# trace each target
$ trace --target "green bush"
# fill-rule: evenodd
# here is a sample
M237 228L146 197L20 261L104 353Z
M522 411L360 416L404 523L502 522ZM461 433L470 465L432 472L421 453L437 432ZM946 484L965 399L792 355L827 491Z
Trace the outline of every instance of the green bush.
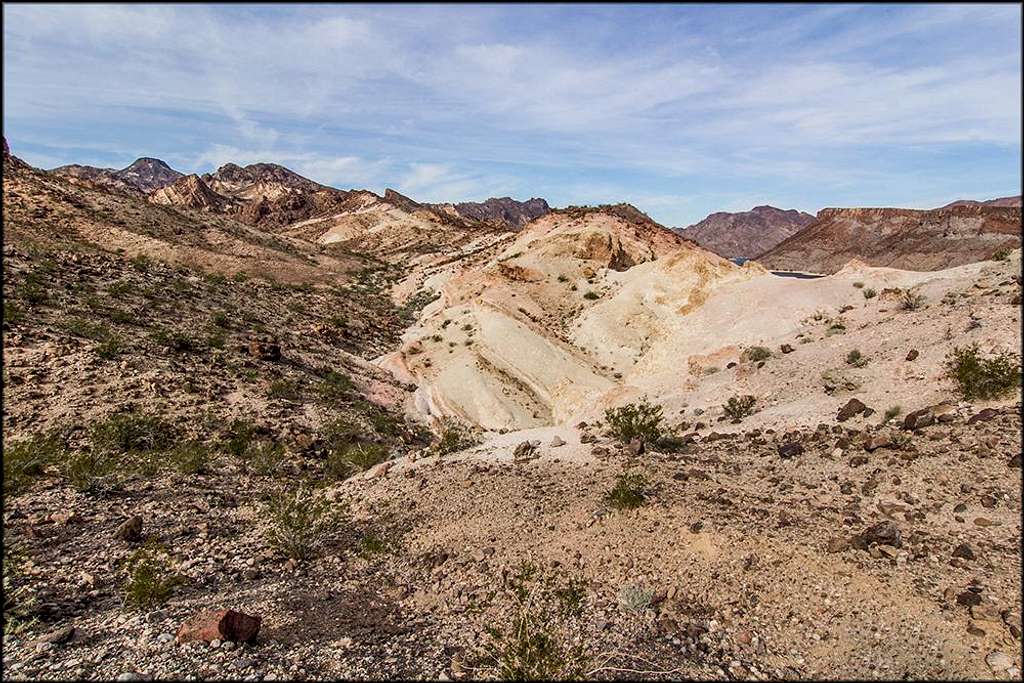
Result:
M749 362L759 362L771 358L772 354L768 348L761 346L755 346L746 348L741 355L741 360Z
M592 291L587 291L582 297L588 300L596 300L600 298L600 295Z
M128 606L143 610L148 610L161 605L167 601L176 586L182 583L182 579L171 571L169 557L162 547L153 542L135 552L128 561L128 578L124 585L124 602Z
M324 374L321 382L318 387L318 391L321 397L328 400L332 400L345 398L356 388L349 375L332 370L329 370Z
M988 358L981 357L977 343L964 348L956 347L948 353L945 359L946 374L957 382L961 394L967 399L992 399L1007 394L1020 386L1021 382L1020 358L1008 351L1003 350Z
M249 446L243 458L247 469L258 476L269 477L281 471L284 467L286 461L284 445L268 440L262 439Z
M877 294L876 290L872 288L867 288L861 291L865 299L871 299L878 295Z
M270 525L268 532L268 541L271 547L292 559L301 560L311 557L335 532L341 524L340 513L333 508L332 504L305 484L301 484L292 491L283 491L272 497L267 505L267 509Z
M468 428L451 419L444 419L440 425L440 434L432 449L434 455L444 455L460 451L478 445L479 442Z
M209 450L203 444L196 442L188 442L177 445L166 453L166 458L168 464L181 474L202 474L207 473L210 460Z
M172 351L180 353L191 353L200 350L200 345L198 341L185 333L167 330L162 328L157 328L150 334L155 343Z
M621 442L628 443L634 439L638 438L650 443L656 442L662 435L661 424L663 420L662 407L650 404L645 397L637 403L630 403L616 408L606 409L605 418L608 425L608 433Z
M85 492L95 491L103 487L107 480L117 469L119 465L118 459L111 452L100 450L82 450L73 452L62 461L59 466L62 475L70 485L79 490Z
M893 405L886 410L884 414L884 422L888 422L898 416L902 411L902 407L899 405Z
M642 505L646 500L647 479L640 473L624 473L618 477L615 484L605 497L608 504L617 509L633 509Z
M734 420L742 420L743 418L753 414L756 401L755 396L746 395L738 397L734 396L729 398L726 404L722 406L726 416Z
M362 472L387 459L389 454L388 449L378 444L368 443L360 443L356 444L348 444L332 449L329 453L324 465L325 474L329 479L339 480L347 478L358 472Z
M66 445L63 438L55 431L43 434L37 434L26 439L11 441L5 441L3 451L3 493L8 496L17 494L30 484L33 479L41 475L46 465L62 461L66 451Z
M489 677L504 680L569 680L583 678L588 662L583 646L582 627L585 604L585 585L582 579L566 577L554 570L546 571L524 561L516 571L503 574L500 594L510 604L502 611L506 616L501 623L485 627L489 639L483 644L482 665L478 668Z
M110 337L95 347L95 351L99 357L105 360L114 360L121 354L123 349L121 341L115 337Z
M997 251L992 255L991 260L998 261L1008 261L1010 253L1010 250L1005 248Z
M134 412L127 412L114 415L101 422L94 423L90 430L90 441L94 450L120 454L138 451L161 451L169 449L176 443L178 436L177 430L171 425L158 417Z
M38 620L34 615L38 600L36 591L23 570L25 559L24 552L16 546L11 538L6 537L3 544L2 578L3 598L2 629L4 636L17 637L33 628ZM5 480L5 492L7 484Z
M294 401L302 401L303 395L300 386L296 381L288 378L280 378L270 382L267 391L267 398Z

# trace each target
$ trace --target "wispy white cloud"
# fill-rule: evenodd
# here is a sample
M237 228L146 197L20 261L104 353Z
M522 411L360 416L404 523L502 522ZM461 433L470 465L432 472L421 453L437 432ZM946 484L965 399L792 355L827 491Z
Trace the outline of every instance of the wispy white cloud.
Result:
M134 145L138 154L161 154L199 170L225 162L276 160L322 182L395 188L426 200L482 199L489 193L549 194L573 202L622 199L641 198L661 220L679 224L736 197L793 198L812 208L843 192L872 197L926 196L955 188L966 174L1018 186L1021 112L1020 7L1007 5L687 7L614 8L502 7L255 6L245 9L196 5L4 5L4 130L39 160L104 147L111 159Z

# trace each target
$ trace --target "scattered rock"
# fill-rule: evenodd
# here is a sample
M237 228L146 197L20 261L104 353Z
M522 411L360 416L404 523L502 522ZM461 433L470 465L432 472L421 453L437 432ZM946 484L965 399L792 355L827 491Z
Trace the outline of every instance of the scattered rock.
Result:
M1000 413L998 410L991 408L985 408L969 418L967 422L968 425L972 425L978 422L989 421Z
M537 445L531 441L522 441L515 447L513 454L514 461L523 461L532 459L538 457L536 454Z
M915 349L911 349L906 356L906 361L913 361L917 359L919 355L919 351Z
M864 447L866 451L871 452L881 448L886 448L892 445L891 437L885 432L873 435L865 442Z
M1011 657L1000 651L992 651L985 659L986 663L993 672L1000 673L1008 670L1014 666L1014 661Z
M780 351L784 354L792 353L796 349L789 344L782 344L780 347Z
M967 560L974 560L976 557L971 547L966 543L962 543L954 549L952 556L955 557Z
M271 361L276 361L280 360L282 356L280 346L273 337L267 336L254 338L250 340L248 348L250 356L260 360Z
M565 445L566 443L564 439L557 435L555 435L550 443L550 447L559 447Z
M887 521L883 521L870 527L860 534L854 539L854 545L861 549L866 549L872 545L884 545L899 548L902 546L902 532L894 523Z

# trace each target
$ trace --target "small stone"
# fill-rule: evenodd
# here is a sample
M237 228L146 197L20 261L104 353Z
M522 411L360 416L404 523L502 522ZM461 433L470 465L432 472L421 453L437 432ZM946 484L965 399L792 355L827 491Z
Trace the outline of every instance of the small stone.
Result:
M550 447L559 447L565 445L566 443L564 439L557 435L555 435L550 443Z
M135 515L124 522L118 527L115 533L115 537L126 542L136 542L140 541L142 537L143 521L141 516Z
M971 547L966 543L962 543L956 547L952 554L953 557L961 558L967 560L974 560L976 557Z
M998 673L1006 671L1015 665L1013 659L1004 653L999 651L994 651L986 656L986 663L992 671Z
M905 416L903 424L903 429L911 431L932 425L934 423L935 417L931 408L925 408L910 413Z
M236 642L252 642L258 633L262 619L257 616L251 616L232 610L218 610L199 613L182 624L178 631L176 638L179 643L183 643L195 641L204 641L212 643L213 641L230 640Z
M867 406L857 398L852 398L838 411L836 419L839 422L843 422L865 411Z
M861 549L866 549L872 545L884 545L899 548L902 546L902 534L900 529L894 524L888 521L884 521L870 527L859 535L854 540L854 545Z
M968 590L960 593L956 596L956 601L958 605L969 607L980 605L982 600L981 596L973 591Z
M919 351L915 349L911 349L906 356L906 361L913 361L917 359L919 355Z
M783 445L778 448L778 455L784 459L789 459L801 454L804 452L803 446L798 442L790 442Z

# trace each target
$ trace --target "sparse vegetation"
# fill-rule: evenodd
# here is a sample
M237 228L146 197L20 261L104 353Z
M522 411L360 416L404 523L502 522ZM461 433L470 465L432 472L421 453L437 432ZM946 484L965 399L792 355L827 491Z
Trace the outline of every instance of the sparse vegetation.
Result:
M344 479L356 473L367 470L383 461L387 460L389 453L387 448L379 444L369 443L354 443L341 446L331 450L324 464L325 474L332 479Z
M866 288L861 291L865 299L871 299L877 296L876 290L872 288Z
M55 431L43 434L37 434L27 439L5 441L3 456L3 491L6 496L16 495L27 487L33 479L41 475L46 465L61 461L66 450L63 438Z
M733 396L728 399L727 403L722 406L726 416L734 420L742 420L743 418L753 414L756 401L756 397L749 395L742 396Z
M1005 248L997 251L992 255L991 260L1004 262L1009 260L1010 250Z
M653 599L655 592L653 589L634 584L627 584L621 588L618 594L618 603L630 611L642 612L649 607Z
M600 295L593 291L587 291L582 297L588 300L596 300L600 298Z
M863 356L861 352L857 349L850 350L846 357L846 364L859 368L865 367L868 363L869 359Z
M661 406L650 404L646 398L636 403L632 403L605 410L605 419L608 425L608 434L626 444L636 438L652 443L658 440L662 435L663 410Z
M466 426L450 419L442 422L439 437L431 450L437 455L444 455L460 451L478 445L479 442Z
M118 460L111 452L100 450L79 450L71 453L63 460L59 466L63 477L75 488L83 492L89 492L97 490L107 483L111 474L118 468Z
M826 324L826 328L825 332L826 336L831 336L837 334L845 334L846 330L845 321L841 316L831 319L829 319Z
M899 302L899 306L900 310L909 311L915 311L920 309L925 305L927 298L923 295L908 289L901 292Z
M902 413L902 406L898 405L893 405L887 409L884 413L884 417L883 422L888 422L895 418Z
M170 565L170 559L165 549L157 544L151 542L144 547L138 549L127 562L128 578L124 586L124 602L128 606L143 610L151 609L165 603L173 591L174 587L182 582L181 578L172 572Z
M307 559L326 542L341 524L341 516L324 497L305 484L300 484L292 491L283 491L271 497L266 506L271 525L268 531L268 542L270 546L292 559L300 560Z
M209 450L203 444L194 441L178 444L167 452L166 459L169 465L181 474L200 474L207 473L210 460Z
M511 604L506 613L511 614L510 623L485 628L490 640L484 645L481 670L491 677L503 680L559 680L576 679L584 676L587 660L582 644L580 624L585 605L584 583L581 579L567 578L553 571L546 572L529 563L524 563L513 573L503 576L501 590Z
M771 358L772 354L768 348L761 346L753 346L745 349L741 355L741 360L748 362L759 362Z
M957 382L960 392L966 400L989 399L1006 395L1021 385L1021 374L1020 357L1006 350L1002 350L987 358L982 356L976 343L964 348L956 347L946 355L945 364L947 376Z
M639 473L624 473L617 478L614 486L608 492L605 498L607 503L617 509L633 509L643 505L646 500L648 483L645 477Z

